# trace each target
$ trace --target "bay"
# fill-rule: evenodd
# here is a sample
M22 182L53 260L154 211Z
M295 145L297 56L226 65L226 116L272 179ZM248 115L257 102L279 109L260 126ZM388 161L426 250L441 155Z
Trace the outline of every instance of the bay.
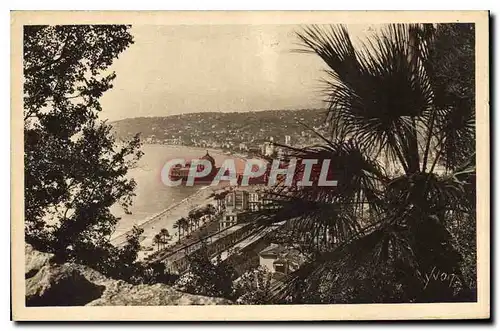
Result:
M135 225L139 225L145 222L148 218L185 199L199 191L203 186L195 186L189 187L181 185L174 187L170 187L166 186L162 183L160 173L166 161L176 158L182 158L188 161L196 158L200 158L208 152L215 160L218 167L228 156L219 151L193 147L177 146L154 144L146 144L141 147L144 154L138 163L136 167L130 170L127 176L136 180L137 186L135 190L136 195L133 199L133 203L130 209L131 214L126 214L119 205L114 205L111 209L114 216L121 217L111 238L115 238L130 230ZM172 228L170 224L166 228Z

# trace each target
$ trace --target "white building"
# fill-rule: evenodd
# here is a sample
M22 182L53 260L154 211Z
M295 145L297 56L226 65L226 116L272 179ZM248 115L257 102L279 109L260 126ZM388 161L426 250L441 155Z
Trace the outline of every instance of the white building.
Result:
M244 190L231 190L225 197L224 202L225 206L225 210L219 222L219 230L235 225L240 222L245 220L245 215L249 208L249 193Z
M273 156L275 152L274 148L274 144L271 142L265 142L262 146L261 151L264 156Z
M222 217L219 222L219 230L222 230L226 228L237 224L238 220L239 212L232 210L228 210L230 211L225 211Z
M257 211L261 209L263 200L262 199L262 194L258 191L253 191L249 192L249 209L252 211Z
M248 146L244 143L240 143L239 146L239 150L244 150L244 151L248 150Z
M282 245L272 243L271 245L270 245L259 253L259 262L260 266L266 267L274 273L278 273L286 275L296 270L305 262L305 258L297 249L291 248L286 247Z
M229 192L225 197L225 204L226 210L227 210L234 211L232 210L240 211L244 211L248 209L249 194L248 192L244 190L237 189Z

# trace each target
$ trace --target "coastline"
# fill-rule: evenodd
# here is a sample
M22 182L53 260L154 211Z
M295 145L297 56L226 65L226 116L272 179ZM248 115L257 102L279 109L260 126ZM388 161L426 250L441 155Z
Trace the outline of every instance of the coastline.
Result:
M141 241L141 246L150 247L153 245L153 237L163 228L167 229L174 241L176 231L172 226L180 217L186 217L190 211L197 208L215 202L209 197L213 192L222 190L227 186L222 183L216 186L209 186L211 185L202 186L195 192L178 202L173 203L162 210L152 215L141 220L139 219L132 223L129 229L122 231L115 236L111 236L110 240L113 245L118 246L123 245L126 241L127 234L130 234L134 225L144 230ZM244 155L233 153L227 154L222 150L211 148L207 148L181 145L155 144L148 143L144 145L163 146L171 148L188 149L198 151L206 151L224 157L234 157L242 160L246 160ZM143 254L145 251L141 251Z
M240 152L234 151L225 151L221 149L218 149L210 147L189 146L187 145L168 144L152 143L148 143L148 145L164 146L168 147L177 148L187 148L193 150L198 150L203 152L206 151L224 156L233 156L243 160L247 158L248 157Z
M216 190L220 190L220 187L202 186L199 190L180 201L171 205L159 212L134 225L144 230L143 235L144 239L140 241L142 246L148 246L152 245L152 239L162 228L166 228L174 238L174 232L173 225L178 218L182 217L186 217L191 210L197 207L210 204L213 200L209 196ZM122 245L126 240L126 236L131 232L132 228L111 239L111 243L116 246Z

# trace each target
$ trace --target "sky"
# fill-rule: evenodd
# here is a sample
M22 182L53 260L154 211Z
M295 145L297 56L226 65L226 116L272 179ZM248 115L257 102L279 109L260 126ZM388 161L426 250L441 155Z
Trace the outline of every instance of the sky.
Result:
M325 66L317 55L292 52L298 47L295 32L302 29L296 25L166 25L162 26L144 25L132 27L131 31L135 43L123 52L110 68L117 73L113 88L105 93L101 100L103 110L101 117L112 121L125 118L147 116L164 116L192 112L223 112L279 109L324 108L320 79L324 76L322 70ZM349 26L353 36L362 36L369 28L365 26Z

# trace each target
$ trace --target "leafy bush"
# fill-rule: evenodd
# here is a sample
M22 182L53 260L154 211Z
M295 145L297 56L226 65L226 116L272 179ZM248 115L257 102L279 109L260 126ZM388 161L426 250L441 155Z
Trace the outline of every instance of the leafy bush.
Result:
M181 290L189 293L220 297L231 299L233 298L233 293L232 282L234 270L230 267L220 262L220 258L215 263L211 261L204 247L193 254L189 256L189 271L185 274L176 282L176 286Z
M118 220L110 211L111 206L118 203L128 212L136 182L126 176L128 171L142 155L138 135L125 142L116 142L109 125L99 119L100 106L99 99L111 86L116 74L107 72L113 62L133 41L129 32L130 26L120 25L62 25L48 26L26 25L24 29L24 105L25 233L26 241L39 250L53 252L59 259L67 259L87 264L108 275L131 280L141 267L134 262L139 247L137 230L133 233L125 247L116 249L109 240Z
M268 304L271 290L272 273L265 267L260 266L257 268L247 272L233 282L233 289L234 293L233 296L237 298L236 302L242 304Z

